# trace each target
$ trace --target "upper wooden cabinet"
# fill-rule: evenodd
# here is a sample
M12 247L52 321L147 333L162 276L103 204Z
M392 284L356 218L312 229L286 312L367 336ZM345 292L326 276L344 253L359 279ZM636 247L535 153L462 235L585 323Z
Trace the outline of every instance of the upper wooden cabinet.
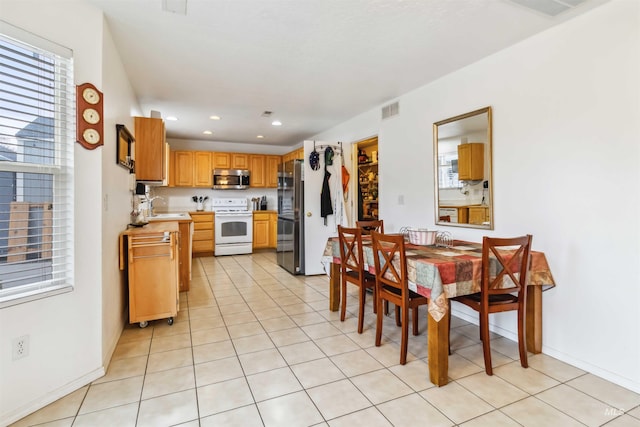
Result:
M242 153L231 153L231 169L250 169L250 155Z
M212 153L213 157L212 162L213 169L227 169L231 168L231 153L222 153L216 152Z
M208 152L194 152L193 174L194 186L199 187L212 187L212 154L214 153Z
M155 118L135 117L135 172L136 180L141 181L164 181L166 177L166 165L168 161L165 152L165 129L163 120L159 118Z
M212 165L214 169L250 169L250 155L243 153L232 153L214 152L213 155L213 161Z
M173 186L194 187L212 187L212 152L174 151L172 155L173 159L172 177L169 181Z
M277 188L278 182L278 171L281 160L281 156L273 155L251 155L250 157L251 187L260 188Z
M480 180L484 179L484 143L467 143L458 145L458 178L460 181L467 180Z
M282 161L285 162L291 160L300 159L304 159L304 148L300 148L298 149L293 151L286 154L282 156Z
M266 185L266 180L265 155L251 155L250 158L250 186L257 188L264 188Z
M212 170L218 168L249 169L251 174L251 187L258 188L277 188L278 182L278 169L282 156L274 155L228 153L198 151L172 151L170 154L169 185L183 187L212 187Z
M278 184L278 173L280 164L282 160L281 156L266 156L266 188L277 188Z
M172 181L175 186L194 186L193 171L193 157L194 152L188 151L177 151L173 153L174 161L174 176Z

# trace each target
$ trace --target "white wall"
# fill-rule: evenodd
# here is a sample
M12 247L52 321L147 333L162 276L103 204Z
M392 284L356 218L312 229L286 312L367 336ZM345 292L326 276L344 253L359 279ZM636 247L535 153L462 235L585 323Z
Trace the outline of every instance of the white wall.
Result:
M104 131L105 144L102 149L102 286L102 361L107 367L125 323L128 319L127 303L128 297L124 274L118 269L119 255L118 240L120 234L130 221L131 201L134 176L126 169L116 163L116 124L124 124L133 134L134 130L134 116L141 115L138 103L114 44L108 27L105 22L103 42L103 90L105 94L104 109L105 124Z
M112 216L120 216L123 210L122 189L118 189L121 179L103 157L108 154L115 166L115 153L112 146L115 141L115 119L131 115L129 102L132 97L122 75L118 74L121 65L105 65L104 61L118 61L109 41L103 47L103 17L102 12L82 1L49 2L24 0L2 0L2 19L13 25L72 49L74 54L75 84L91 82L105 93L105 146L88 151L75 143L75 231L75 250L74 292L63 294L0 310L0 425L5 425L104 375L103 362L107 362L122 324L122 302L118 301L121 293L116 264L112 264L117 250L115 227L120 227L118 219L102 219L102 191L112 196L108 212ZM28 357L15 361L11 360L11 341L21 335L30 335L30 352ZM103 185L103 174L113 178L116 182ZM108 283L109 289L103 289L103 278ZM103 272L103 256L111 265L105 264ZM126 97L115 102L117 95ZM101 225L105 226L104 235Z
M544 293L543 330L543 352L640 393L640 285L640 201L637 186L640 182L640 80L640 7L637 1L615 0L588 13L531 38L399 98L401 115L381 122L378 108L312 138L354 141L379 132L380 214L388 231L396 231L402 226L415 224L434 225L434 187L432 123L489 105L493 107L493 161L495 228L492 232L460 228L447 228L455 238L479 241L483 234L505 236L533 233L533 249L545 252L558 287ZM494 318L494 328L511 337L515 335L515 319L508 315ZM398 206L399 196L404 195L404 205Z

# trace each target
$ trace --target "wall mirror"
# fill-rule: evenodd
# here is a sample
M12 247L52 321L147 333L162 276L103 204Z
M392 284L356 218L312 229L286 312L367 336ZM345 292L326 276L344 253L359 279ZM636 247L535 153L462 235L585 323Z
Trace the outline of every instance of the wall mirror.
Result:
M120 124L116 124L116 135L117 140L116 151L116 163L128 169L132 174L134 171L134 161L132 157L134 138L124 125Z
M487 107L437 122L433 126L435 183L435 223L441 225L488 229L493 229L492 150L492 107Z

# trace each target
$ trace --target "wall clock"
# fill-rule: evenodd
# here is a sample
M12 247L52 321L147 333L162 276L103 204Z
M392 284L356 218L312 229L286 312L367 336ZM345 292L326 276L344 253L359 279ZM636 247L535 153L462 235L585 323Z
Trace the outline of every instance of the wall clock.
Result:
M86 83L76 86L76 141L81 144L84 148L92 150L104 144L103 135L104 124L103 121L103 94L95 86L90 83Z

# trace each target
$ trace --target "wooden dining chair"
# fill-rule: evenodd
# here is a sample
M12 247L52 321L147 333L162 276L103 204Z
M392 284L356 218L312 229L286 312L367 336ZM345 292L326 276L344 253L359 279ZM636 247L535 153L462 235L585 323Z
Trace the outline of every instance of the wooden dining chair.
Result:
M364 315L364 310L366 299L366 288L373 290L373 309L375 314L377 307L377 303L375 289L375 276L364 269L363 252L362 248L361 229L357 228L349 228L338 226L338 230L341 261L341 309L340 320L344 321L346 313L347 287L348 282L358 286L359 290L358 327L358 333L362 333L363 329Z
M376 290L378 307L377 312L376 337L375 345L380 347L381 341L383 317L382 301L388 301L396 305L396 322L402 329L400 364L404 365L406 362L408 342L408 312L412 309L413 335L418 335L418 306L428 304L428 299L410 290L408 286L408 278L404 236L400 234L385 234L372 231L373 251L375 266Z
M483 346L485 369L488 376L493 374L492 368L489 331L489 314L500 312L517 310L518 326L518 342L521 367L528 368L525 331L527 280L530 263L530 255L532 236L527 235L522 237L508 238L499 238L483 237L481 291L477 293L453 298L453 300L464 304L479 312L480 335ZM449 299L449 310L451 305Z
M384 233L384 220L368 220L366 221L356 221L356 227L362 229L362 234L365 235L371 234L371 231L374 230L380 233Z

